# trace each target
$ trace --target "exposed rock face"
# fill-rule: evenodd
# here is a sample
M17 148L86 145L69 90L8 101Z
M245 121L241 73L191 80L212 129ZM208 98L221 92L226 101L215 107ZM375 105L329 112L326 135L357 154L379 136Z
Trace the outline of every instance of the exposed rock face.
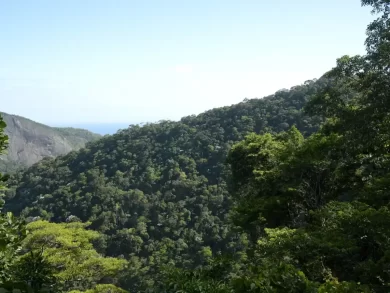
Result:
M9 146L6 154L0 157L0 172L11 172L21 167L25 167L30 166L46 157L54 157L66 154L73 150L81 149L87 142L98 139L101 136L83 129L67 128L56 128L47 126L16 115L11 115L4 113L0 113L7 125L5 132L9 138Z

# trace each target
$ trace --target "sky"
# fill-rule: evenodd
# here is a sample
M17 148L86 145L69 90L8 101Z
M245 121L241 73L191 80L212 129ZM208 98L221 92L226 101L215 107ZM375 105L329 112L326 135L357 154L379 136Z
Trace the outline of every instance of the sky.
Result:
M261 98L283 88L289 88L310 79L317 78L334 66L337 58L346 55L364 54L365 27L373 18L368 8L362 8L359 0L271 0L57 0L0 0L0 110L12 114L16 114L53 126L151 122L165 119L177 120L184 116L195 114L214 108L238 103L245 98Z

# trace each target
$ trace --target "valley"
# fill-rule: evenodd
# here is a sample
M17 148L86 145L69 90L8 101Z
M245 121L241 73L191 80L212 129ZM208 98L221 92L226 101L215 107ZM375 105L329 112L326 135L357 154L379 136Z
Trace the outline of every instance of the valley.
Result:
M377 18L367 26L366 55L342 56L336 60L336 65L320 77L258 99L246 99L231 106L216 108L175 121L131 125L112 134L102 136L83 129L49 127L18 116L0 113L0 151L2 155L0 181L0 292L105 293L232 293L256 292L285 293L384 293L390 292L390 121L389 70L390 0L362 0L360 5L370 7ZM192 66L181 67L180 74L192 74Z

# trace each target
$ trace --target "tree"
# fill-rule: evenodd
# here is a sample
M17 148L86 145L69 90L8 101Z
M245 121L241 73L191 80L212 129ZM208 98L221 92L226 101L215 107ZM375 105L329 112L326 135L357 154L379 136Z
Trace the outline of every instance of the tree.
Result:
M88 226L88 223L75 222L65 223L50 223L46 221L35 221L28 224L27 227L29 234L23 242L23 248L27 251L32 251L35 256L37 252L42 251L42 254L38 254L40 262L44 256L46 264L53 268L53 275L63 290L67 291L72 290L84 290L93 288L99 283L108 281L115 284L115 279L125 267L127 262L125 260L101 256L94 248L92 242L100 237L99 232L84 229Z
M253 267L246 283L241 279L235 280L247 289L262 288L266 285L269 292L314 292L388 292L390 287L390 276L388 268L390 252L390 230L387 223L390 219L388 182L390 177L390 95L389 60L390 44L390 1L362 1L362 5L372 5L379 18L368 26L366 43L368 52L365 56L343 57L338 60L337 66L324 76L331 81L308 103L306 109L309 113L322 115L327 119L319 131L306 139L293 139L300 136L290 134L251 136L232 148L229 158L232 168L236 205L235 214L236 222L247 232L257 228L259 233L253 237ZM290 284L288 288L282 285L286 283Z
M128 292L111 284L100 284L93 288L94 289L89 289L85 291L73 290L68 293L128 293Z
M12 266L21 247L22 241L26 235L25 227L23 222L15 218L10 212L4 213L2 209L4 204L1 194L0 195L0 285L5 283L11 281ZM6 148L8 143L8 138L4 132L6 125L0 115L0 154L2 154ZM4 190L5 187L4 182L6 181L7 177L0 174L0 192Z
M17 219L10 213L5 213L7 214L0 213L0 285L5 282L11 281L12 273L12 268L17 258L17 256L22 246L22 242L26 234L26 230L23 222Z
M199 268L194 270L190 270L180 269L172 267L165 267L162 271L161 281L158 287L157 287L152 291L157 293L162 292L166 292L179 293L183 292L190 293L233 293L232 289L229 285L229 283L221 279L218 279L213 276L212 271L209 267Z
M20 288L22 288L29 293L30 291L36 293L44 291L53 292L56 288L57 282L54 276L54 270L52 265L44 258L43 253L43 248L39 251L31 251L25 254L21 257L18 260L14 265L12 274L13 282L21 284Z
M228 188L230 171L225 161L227 154L233 143L241 141L248 132L264 133L268 132L275 133L294 125L306 135L317 129L321 120L317 117L309 117L302 112L302 108L309 96L317 92L321 84L312 82L262 99L252 99L236 105L212 110L197 116L186 117L177 122L165 121L132 127L88 144L85 148L58 158L40 161L35 165L12 176L9 182L9 189L6 193L6 209L27 219L38 218L54 222L78 221L91 222L89 228L105 234L105 242L101 241L99 252L112 257L123 257L135 264L128 268L128 283L131 292L152 286L161 266L173 263L182 268L195 268L207 262L210 256L222 253L242 253L246 246L243 240L247 237L235 230L227 219L232 201Z

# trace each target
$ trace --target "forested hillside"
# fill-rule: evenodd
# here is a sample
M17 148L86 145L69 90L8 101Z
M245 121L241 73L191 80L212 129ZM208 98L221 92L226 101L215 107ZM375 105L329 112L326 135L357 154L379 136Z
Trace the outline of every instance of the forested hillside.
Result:
M370 5L379 18L367 27L367 54L363 56L344 56L337 60L337 65L320 79L262 99L249 100L233 106L212 110L197 116L186 117L178 122L163 121L143 126L132 126L115 134L87 144L85 148L54 159L44 159L30 168L14 174L8 181L4 210L15 213L0 214L0 284L5 288L29 288L35 292L125 292L243 293L248 292L297 293L369 292L386 293L390 291L390 212L389 207L390 159L390 78L389 74L390 30L390 0L362 0L362 5ZM0 122L0 152L7 145Z
M390 225L389 194L390 172L389 148L390 144L390 78L389 74L390 30L390 1L363 0L362 5L372 5L374 11L380 17L368 26L366 44L368 53L364 56L344 56L337 60L337 66L323 76L332 81L318 92L305 107L307 114L321 115L326 119L319 131L306 138L294 127L280 134L249 135L241 142L233 146L227 158L232 170L231 193L234 201L231 217L235 225L248 233L250 240L248 252L249 262L242 261L243 266L237 269L237 260L223 261L216 259L210 261L210 265L194 270L170 269L164 276L160 290L192 292L346 292L350 293L363 292L390 292Z
M56 157L67 153L73 150L77 150L83 147L86 143L100 138L100 135L91 132L83 129L67 128L56 128L47 126L22 117L5 113L0 113L4 120L7 126L5 132L9 138L9 145L6 154L0 157L0 172L11 172L24 167L28 167L46 157Z
M226 157L232 145L241 140L249 133L279 132L295 125L307 136L318 128L320 121L319 117L310 117L303 114L302 107L325 83L324 81L309 81L304 85L295 87L288 91L281 91L269 97L245 101L237 105L212 110L198 116L186 117L179 122L164 121L143 126L133 126L112 136L108 136L89 144L81 150L56 159L47 159L16 175L10 180L6 200L6 209L24 217L39 217L51 221L60 222L78 219L92 222L91 227L107 235L104 249L108 256L123 256L131 261L135 282L149 282L162 263L173 262L179 266L190 267L204 263L210 256L220 253L234 253L242 249L245 239L231 229L227 220L231 202L227 182L230 173L226 161Z

